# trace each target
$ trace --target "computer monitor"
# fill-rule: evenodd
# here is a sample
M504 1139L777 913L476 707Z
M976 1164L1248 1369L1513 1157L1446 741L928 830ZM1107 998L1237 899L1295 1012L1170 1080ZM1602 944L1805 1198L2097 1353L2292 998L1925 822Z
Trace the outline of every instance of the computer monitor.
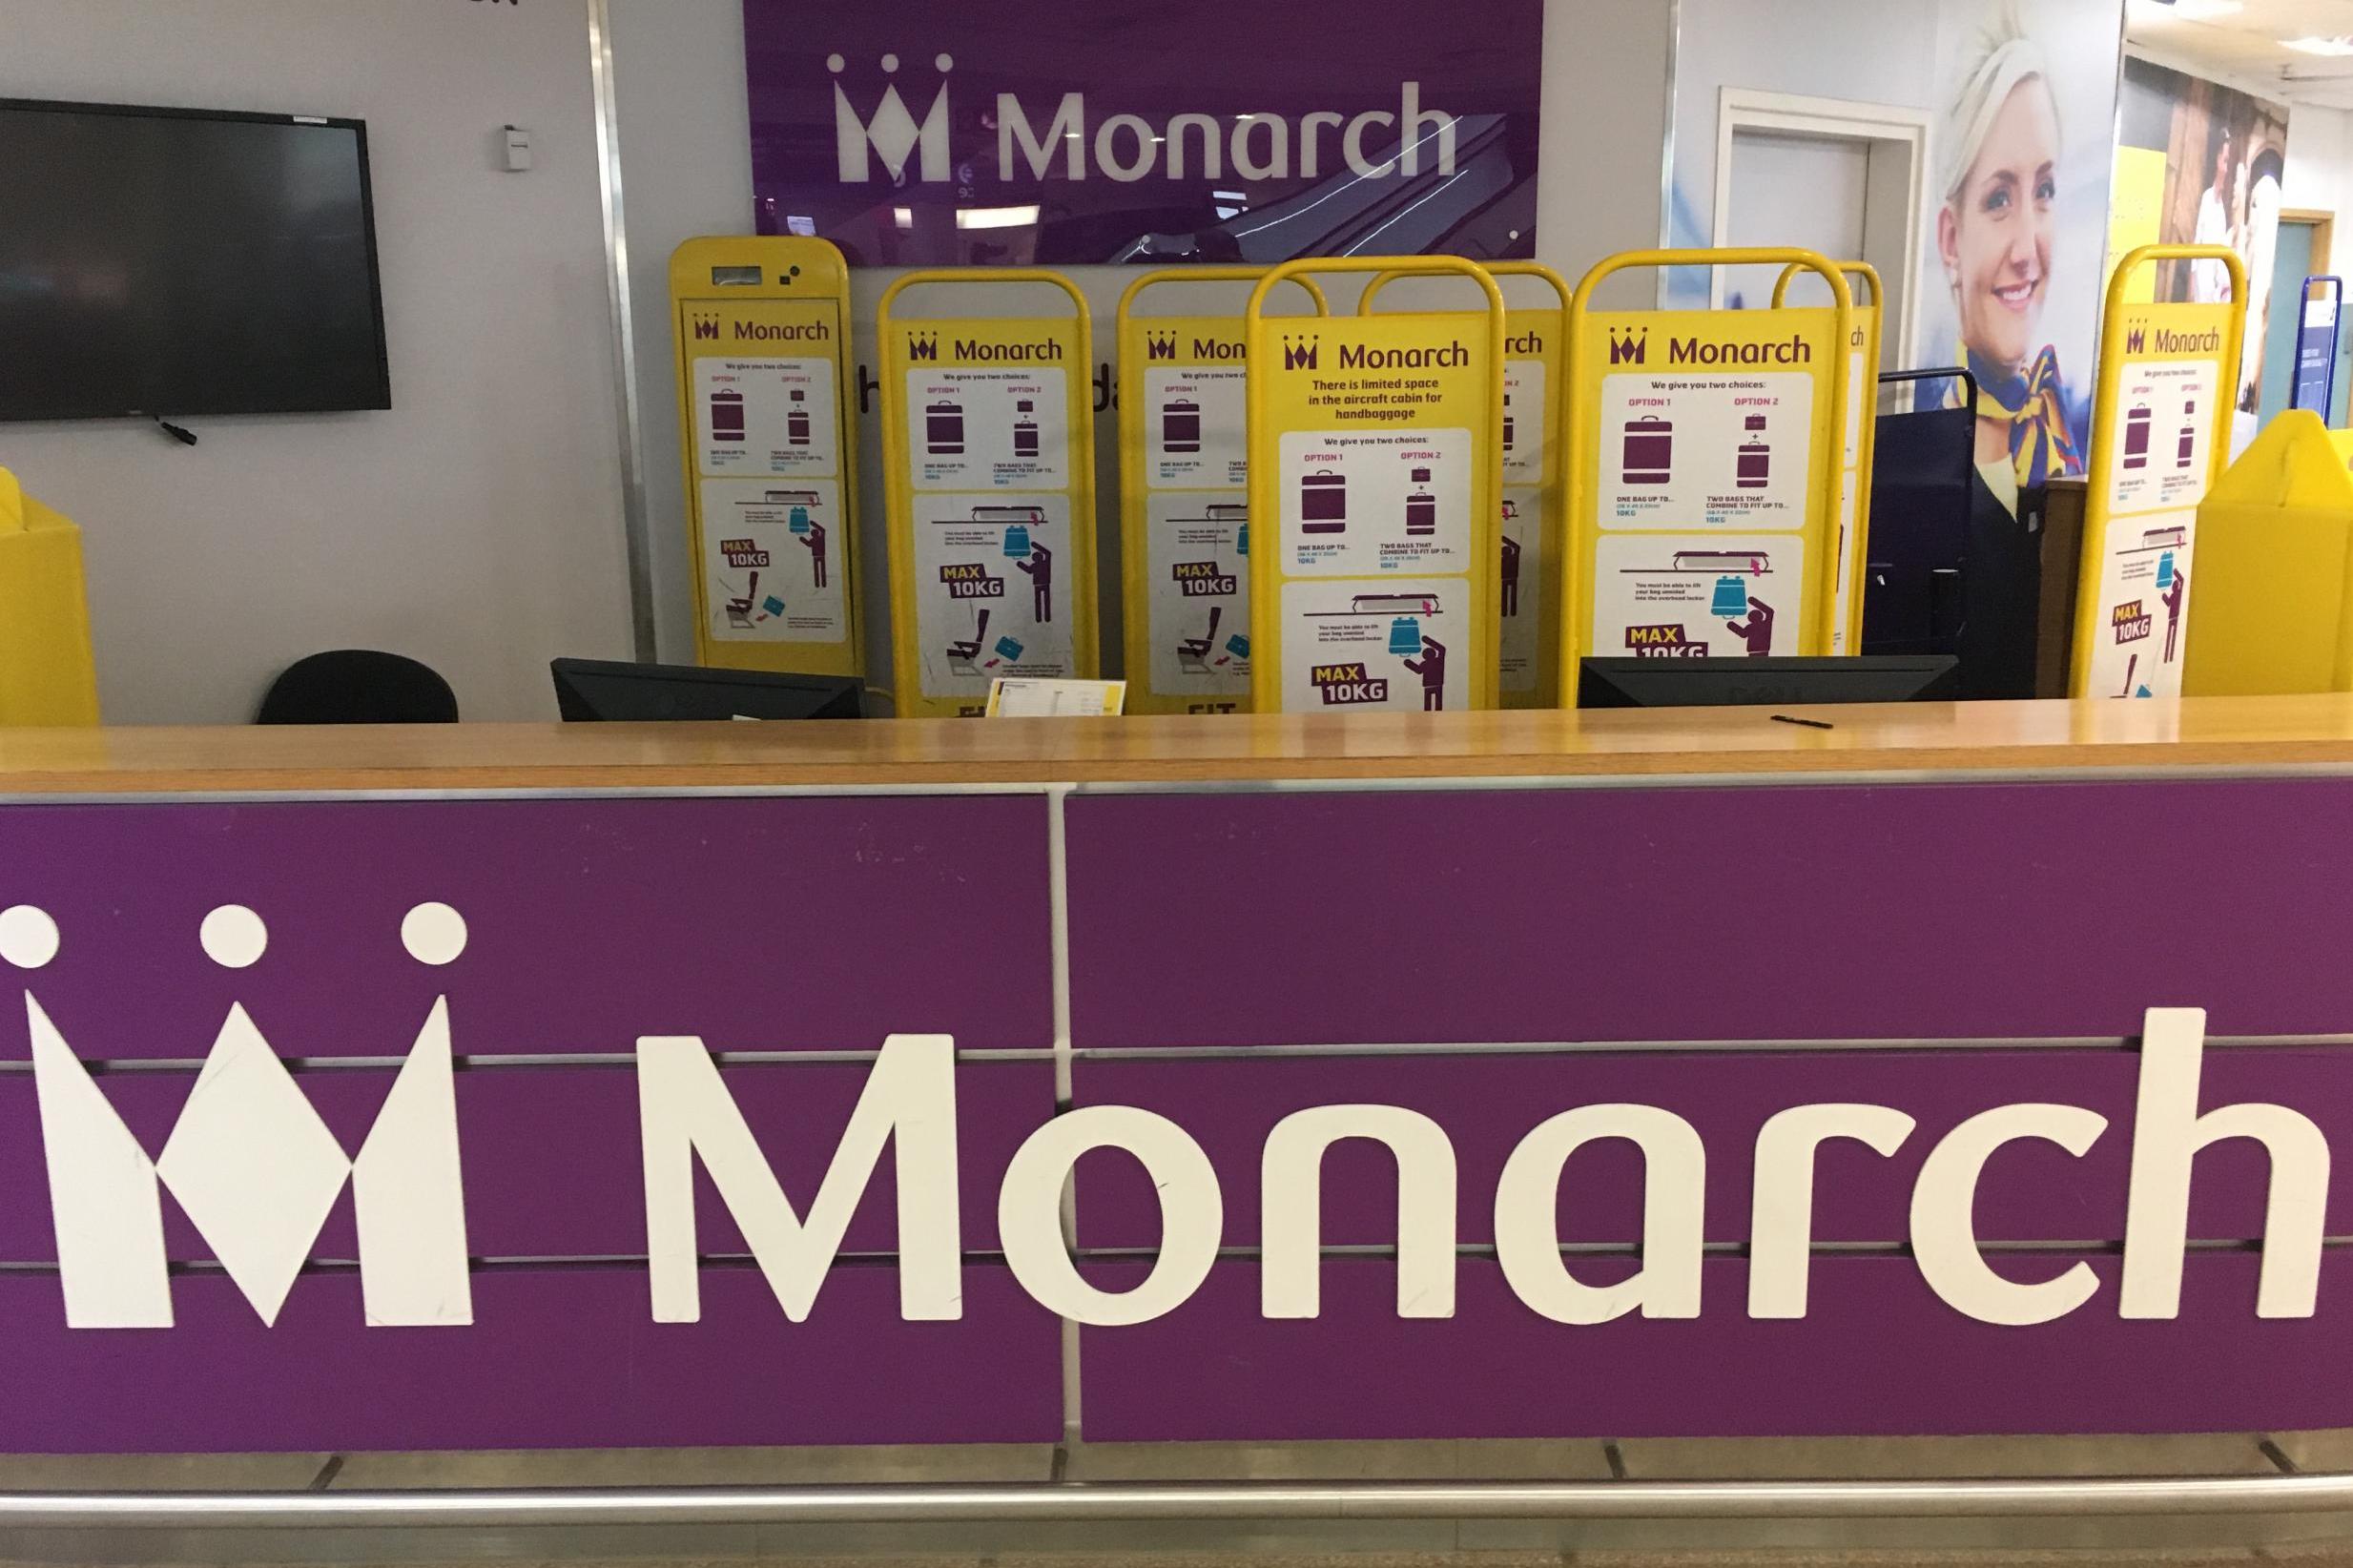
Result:
M1958 694L1957 659L1951 654L1919 655L1653 658L1645 657L1587 657L1580 662L1577 705L1581 709L1766 705L1770 706L1950 700Z
M850 677L796 675L703 668L559 658L550 664L561 715L565 721L611 721L616 722L773 719L861 718L861 682Z

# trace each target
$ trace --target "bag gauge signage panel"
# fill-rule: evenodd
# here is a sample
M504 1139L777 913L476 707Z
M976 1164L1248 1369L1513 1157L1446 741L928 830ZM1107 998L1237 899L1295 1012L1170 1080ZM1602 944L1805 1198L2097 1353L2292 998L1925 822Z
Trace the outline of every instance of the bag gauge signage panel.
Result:
M672 257L670 278L691 549L693 561L697 662L706 666L794 673L858 675L863 668L857 613L856 421L847 415L848 275L838 251L821 239L710 237L687 241Z

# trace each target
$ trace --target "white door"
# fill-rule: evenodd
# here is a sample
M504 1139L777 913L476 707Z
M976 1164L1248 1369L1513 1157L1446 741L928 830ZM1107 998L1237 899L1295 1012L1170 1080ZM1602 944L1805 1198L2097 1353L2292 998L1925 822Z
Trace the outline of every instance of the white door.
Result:
M1868 261L1887 293L1880 304L1881 370L1910 363L1911 308L1928 128L1927 112L1843 100L1814 99L1725 87L1719 103L1717 185L1713 229L1716 246L1806 247L1835 262ZM1713 299L1718 306L1769 304L1777 268L1734 268L1716 271ZM1787 303L1819 306L1830 300L1827 283L1809 275L1792 282Z
M1726 232L1718 242L1734 247L1765 246L1808 248L1834 261L1865 258L1870 155L1867 140L1739 129L1732 137ZM1721 273L1722 304L1754 309L1769 304L1779 266L1723 268ZM1810 279L1792 286L1790 303L1827 302L1827 285Z

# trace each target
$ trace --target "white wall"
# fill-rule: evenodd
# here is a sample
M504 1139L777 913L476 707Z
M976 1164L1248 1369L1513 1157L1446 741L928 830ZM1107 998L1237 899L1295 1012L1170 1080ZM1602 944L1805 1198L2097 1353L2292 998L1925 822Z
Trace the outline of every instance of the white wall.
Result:
M2353 258L2353 112L2300 104L2291 107L2281 206L2327 212L2339 219L2332 241L2332 271Z
M617 128L627 215L659 649L665 661L691 661L693 616L667 284L667 258L681 240L702 235L750 233L753 213L741 0L610 0ZM1614 252L1658 244L1673 0L1546 0L1537 253L1574 282L1592 263ZM860 540L870 683L888 688L890 661L877 413L868 410L858 435L862 465ZM1098 420L1102 631L1106 671L1119 669L1121 629L1114 426L1107 416ZM1063 268L1087 296L1097 321L1097 357L1108 358L1108 323L1132 271L1115 267ZM854 357L872 371L874 304L898 269L858 269L853 285ZM1620 284L1602 302L1642 302ZM1351 308L1352 290L1331 288L1335 308Z
M363 117L368 122L394 406L387 412L194 422L202 445L186 449L131 423L0 426L0 464L83 526L102 699L109 722L236 722L248 718L270 677L297 657L332 647L379 647L423 658L451 680L467 718L552 717L546 661L557 653L627 658L630 647L614 386L585 0L526 0L518 6L423 0L0 0L0 94ZM494 133L510 121L536 133L538 168L512 175L494 165ZM746 157L740 103L729 133L700 150L700 158Z

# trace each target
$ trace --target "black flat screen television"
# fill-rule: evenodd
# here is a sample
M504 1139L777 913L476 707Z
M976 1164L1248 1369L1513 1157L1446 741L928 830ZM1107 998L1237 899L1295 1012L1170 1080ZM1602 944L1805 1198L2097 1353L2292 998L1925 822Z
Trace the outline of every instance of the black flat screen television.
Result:
M321 412L391 406L363 122L358 120L0 99L0 421Z

